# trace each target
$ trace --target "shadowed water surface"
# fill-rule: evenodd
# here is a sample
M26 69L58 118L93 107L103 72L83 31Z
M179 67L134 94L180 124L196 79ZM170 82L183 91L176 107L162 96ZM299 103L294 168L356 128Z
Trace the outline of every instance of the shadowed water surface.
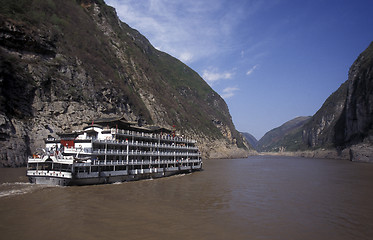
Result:
M354 163L346 161L280 157L255 156L246 159L224 160L208 160L204 162L205 171L159 179L107 185L72 187L49 187L27 184L24 175L26 169L0 169L0 225L1 239L166 239L350 239L373 239L373 164Z

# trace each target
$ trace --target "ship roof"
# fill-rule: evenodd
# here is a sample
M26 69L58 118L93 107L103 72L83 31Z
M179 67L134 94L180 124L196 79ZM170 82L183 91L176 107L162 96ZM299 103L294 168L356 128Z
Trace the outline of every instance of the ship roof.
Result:
M156 133L172 133L172 130L167 128L156 126L151 126L147 127L149 128L151 132Z
M83 131L87 133L96 133L98 132L94 129L93 128L89 129L85 128L87 129Z
M106 118L96 119L92 121L93 126L94 125L98 125L102 127L107 127L115 128L128 129L133 123L134 122L125 121L127 120L123 117L115 117L111 118Z
M102 125L95 124L91 124L91 125L86 126L82 129L86 132L87 130L85 129L92 128L101 128L102 130Z
M96 119L92 121L91 125L88 126L83 129L85 129L92 126L105 128L105 127L122 129L138 131L142 132L155 133L172 133L172 130L164 127L156 126L138 126L136 122L131 121L127 121L124 117L115 117L111 118L106 118Z
M69 139L71 138L72 139L76 138L79 134L81 134L80 130L79 132L60 132L56 133L60 138Z

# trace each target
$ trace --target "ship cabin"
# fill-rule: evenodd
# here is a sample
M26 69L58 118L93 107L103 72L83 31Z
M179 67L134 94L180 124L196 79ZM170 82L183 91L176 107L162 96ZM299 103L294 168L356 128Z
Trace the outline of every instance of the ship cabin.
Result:
M39 170L62 170L66 173L72 173L71 177L75 176L78 178L92 177L92 173L97 173L99 177L105 172L112 174L132 175L157 173L162 172L163 176L174 172L200 170L202 167L201 155L196 145L196 141L180 136L176 136L174 131L169 129L156 126L138 126L133 122L129 122L122 119L100 119L93 122L85 127L80 131L58 134L60 139L50 138L46 139L46 153L49 153L42 159L34 158L29 159L28 170L36 170L35 174Z

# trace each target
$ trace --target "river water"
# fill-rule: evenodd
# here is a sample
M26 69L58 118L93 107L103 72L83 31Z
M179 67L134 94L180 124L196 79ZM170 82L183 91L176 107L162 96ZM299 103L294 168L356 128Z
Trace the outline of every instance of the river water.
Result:
M25 175L25 169L0 169L0 239L7 239L190 239L303 239L339 239L373 239L373 164L355 163L347 161L265 156L256 156L245 159L223 160L205 160L204 171L153 180L146 180L106 185L69 187L48 187L28 184Z

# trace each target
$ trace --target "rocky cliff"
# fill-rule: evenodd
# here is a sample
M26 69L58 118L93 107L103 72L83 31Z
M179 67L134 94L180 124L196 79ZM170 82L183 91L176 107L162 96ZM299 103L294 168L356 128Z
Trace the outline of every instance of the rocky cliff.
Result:
M241 133L246 139L251 146L255 149L257 148L257 145L258 141L252 134L245 132L241 132Z
M347 94L347 89L348 83L344 82L334 93L329 96L322 106L311 119L302 129L302 139L306 147L311 149L322 148L331 148L336 147L336 139L340 138L343 133L344 126L340 124L343 117L345 105Z
M155 49L144 36L119 20L114 9L108 6L101 0L69 0L65 1L51 0L3 0L0 9L0 166L23 166L27 158L35 149L43 146L43 139L50 135L55 137L57 132L75 130L96 118L111 117L122 117L140 124L151 124L170 128L175 125L178 133L196 138L204 157L241 157L247 154L249 146L233 125L227 106L223 99L206 84L197 73L181 62L165 53Z
M277 145L281 147L290 146L292 147L285 150L295 151L304 150L316 150L317 156L329 156L346 158L346 156L353 161L358 161L373 162L373 41L369 46L357 59L350 68L347 81L340 86L325 102L316 114L300 128L289 134L280 136L281 142L277 141ZM308 157L314 153L307 152ZM291 144L296 142L301 144Z
M354 161L368 161L373 162L373 41L368 47L357 59L352 65L349 71L348 80L334 93L330 96L319 111L315 115L310 123L306 125L303 131L303 137L308 146L315 148L335 148L340 152L347 149L350 153L350 159Z
M373 143L373 72L373 41L368 48L361 54L351 67L349 72L347 96L343 119L341 123L344 127L344 131L343 138L337 139L337 145L345 144L350 145L366 141L372 143Z

